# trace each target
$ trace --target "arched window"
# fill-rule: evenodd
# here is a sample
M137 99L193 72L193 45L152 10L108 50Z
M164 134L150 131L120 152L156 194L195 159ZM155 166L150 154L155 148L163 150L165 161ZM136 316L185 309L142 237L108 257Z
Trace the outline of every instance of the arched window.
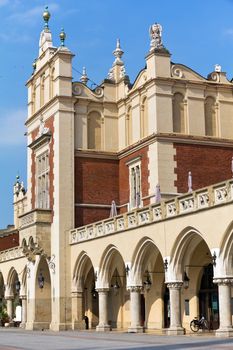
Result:
M141 138L148 136L148 105L147 98L144 98L141 106L140 123L140 134Z
M214 98L213 98L209 96L209 97L206 98L205 103L205 135L210 136L216 136L216 119L215 106L215 102Z
M182 133L186 132L185 131L185 127L184 108L184 98L182 94L180 93L176 93L174 94L173 103L173 132Z
M126 146L130 145L132 142L132 108L130 107L129 106L126 114L126 124L125 128L126 134Z
M101 149L101 117L99 113L94 111L88 115L87 127L88 145L88 149Z

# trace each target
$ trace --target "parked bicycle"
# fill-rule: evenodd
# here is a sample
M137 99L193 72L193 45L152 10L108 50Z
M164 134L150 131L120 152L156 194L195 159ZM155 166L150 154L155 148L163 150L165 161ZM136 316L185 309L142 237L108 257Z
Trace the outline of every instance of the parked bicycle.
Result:
M206 319L202 316L199 320L196 316L190 323L190 329L194 332L198 332L200 328L201 329L209 329L208 323Z

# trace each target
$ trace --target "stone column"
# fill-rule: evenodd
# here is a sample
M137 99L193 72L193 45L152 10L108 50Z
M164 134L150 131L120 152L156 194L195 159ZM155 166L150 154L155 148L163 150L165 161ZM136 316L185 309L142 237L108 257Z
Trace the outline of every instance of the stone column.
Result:
M216 336L221 337L227 337L233 336L232 320L231 309L231 286L233 283L233 279L224 278L222 279L215 279L214 282L218 284L219 302L219 312L220 322L219 329L216 330Z
M172 283L167 283L167 287L169 288L170 302L170 327L167 332L167 334L172 335L177 335L184 334L184 328L182 327L181 318L181 288L183 284L183 282L170 282Z
M108 323L108 293L109 289L107 288L100 288L102 289L97 289L99 301L99 323L97 327L96 326L96 331L111 331L110 326Z
M9 323L12 324L13 322L13 301L14 297L12 296L6 296L5 298L7 302L7 313L9 317Z
M131 320L131 324L127 332L142 333L144 330L141 324L141 296L142 286L131 286L133 287L129 287L130 291L130 310Z
M27 302L26 295L21 295L20 297L22 301L22 317L20 326L21 328L25 328L26 327L27 317Z
M71 297L72 295L72 329L84 329L84 323L83 316L84 318L83 297L83 292L81 291L74 291L76 292L72 292Z

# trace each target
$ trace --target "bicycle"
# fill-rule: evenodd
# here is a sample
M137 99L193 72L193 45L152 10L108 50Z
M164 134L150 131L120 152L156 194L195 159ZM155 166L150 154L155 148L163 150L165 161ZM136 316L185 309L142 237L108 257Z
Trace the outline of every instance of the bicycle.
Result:
M196 316L190 323L190 329L194 332L198 332L200 328L201 329L209 329L208 323L206 319L202 316L199 320Z

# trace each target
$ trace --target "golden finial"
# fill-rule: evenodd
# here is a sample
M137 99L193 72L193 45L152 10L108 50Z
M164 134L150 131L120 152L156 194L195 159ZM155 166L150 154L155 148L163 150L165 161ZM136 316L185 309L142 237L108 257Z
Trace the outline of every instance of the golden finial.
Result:
M48 23L51 16L49 11L48 10L48 6L46 6L44 12L43 11L44 26L45 29L48 29Z
M61 28L61 31L59 35L61 43L61 46L65 46L64 42L65 42L66 37L66 33L64 32L64 28Z

